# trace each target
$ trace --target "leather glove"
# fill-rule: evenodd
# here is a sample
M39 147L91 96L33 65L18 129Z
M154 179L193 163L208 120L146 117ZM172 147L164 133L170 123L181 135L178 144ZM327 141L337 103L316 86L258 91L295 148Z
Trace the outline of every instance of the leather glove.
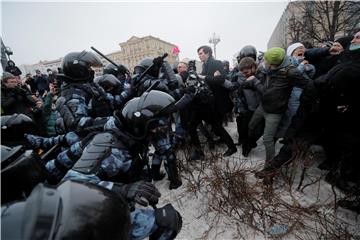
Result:
M189 86L183 89L184 93L193 94L196 92L196 87L194 86Z
M162 56L160 56L153 59L153 64L159 67L161 67L164 60Z
M120 64L119 66L118 64L119 70L120 71L126 73L129 71L124 65Z
M148 206L148 204L154 205L158 203L159 198L161 195L157 188L152 184L148 182L142 181L141 181L129 184L122 184L114 183L112 190L126 198L129 201L133 201L143 206Z

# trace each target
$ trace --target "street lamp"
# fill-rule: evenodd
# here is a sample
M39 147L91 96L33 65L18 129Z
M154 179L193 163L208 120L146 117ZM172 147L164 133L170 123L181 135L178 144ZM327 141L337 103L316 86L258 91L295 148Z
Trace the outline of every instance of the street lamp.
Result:
M216 58L216 46L220 41L220 37L215 35L215 31L212 36L209 40L209 43L212 44L213 44L214 54L215 60Z

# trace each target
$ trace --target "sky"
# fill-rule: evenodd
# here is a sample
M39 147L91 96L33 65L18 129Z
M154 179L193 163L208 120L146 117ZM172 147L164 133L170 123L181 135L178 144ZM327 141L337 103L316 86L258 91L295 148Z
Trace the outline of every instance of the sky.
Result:
M210 45L209 40L214 32L220 37L220 42L216 45L217 59L231 61L235 53L239 51L243 46L251 44L259 50L266 50L267 43L287 4L286 0L280 1L243 1L239 0L235 2L194 1L170 2L161 1L153 2L148 1L138 2L91 2L87 1L69 2L59 2L35 2L1 1L1 36L6 46L10 47L14 53L11 57L17 65L37 63L41 60L55 60L73 51L90 50L91 45L106 54L120 50L119 43L127 41L132 36L142 37L150 35L177 45L180 50L179 59L185 58L198 59L196 51L199 46Z

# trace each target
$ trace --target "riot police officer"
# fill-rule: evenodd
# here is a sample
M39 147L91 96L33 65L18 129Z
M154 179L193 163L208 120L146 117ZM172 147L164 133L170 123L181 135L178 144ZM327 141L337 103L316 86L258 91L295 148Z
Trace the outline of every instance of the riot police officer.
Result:
M174 239L182 227L182 222L180 214L169 204L157 209L136 209L130 213L128 203L124 200L125 195L115 193L97 185L78 181L66 181L56 186L50 186L42 184L37 185L26 200L15 202L2 206L1 224L2 226L2 237L6 239L117 239L121 240L134 239L143 239L149 236L152 239ZM133 192L132 185L129 189Z
M57 124L60 128L64 129L64 132L72 131L82 129L88 126L95 124L94 118L108 116L112 114L113 109L106 94L93 83L94 75L93 67L100 67L102 64L99 58L91 52L83 51L81 52L71 52L64 57L62 64L63 73L59 74L58 77L62 83L61 90L61 94L56 103L57 110L59 111L62 118L58 119ZM89 107L89 101L92 101L91 105Z
M181 98L182 94L180 87L179 81L176 76L170 64L166 61L164 61L164 57L166 57L166 55L155 58L146 57L137 64L134 69L134 75L132 81L135 86L136 95L139 96L145 91L150 88L165 92L169 94L177 100ZM144 78L140 79L141 75Z
M141 179L141 174L147 163L148 146L150 143L154 146L156 151L151 172L147 172L154 180L158 180L160 167L163 159L170 181L170 189L178 188L181 184L176 165L176 157L172 147L169 135L169 111L176 101L169 95L159 91L153 90L145 93L140 97L134 98L127 103L121 112L116 111L114 117L110 117L104 126L104 132L94 132L82 139L74 132L70 132L65 135L61 135L51 138L43 138L31 135L26 135L26 137L31 143L33 147L49 148L52 144L64 144L69 147L62 152L53 160L46 163L46 167L55 179L56 182L60 181L69 170L73 168L68 174L82 175L84 173L88 174L93 171L97 179L111 179L122 182L131 182Z
M130 76L130 72L127 67L121 64L118 64L118 66L113 65L115 64L110 63L104 67L103 72L104 76L106 74L110 74L114 76L123 84L127 81Z

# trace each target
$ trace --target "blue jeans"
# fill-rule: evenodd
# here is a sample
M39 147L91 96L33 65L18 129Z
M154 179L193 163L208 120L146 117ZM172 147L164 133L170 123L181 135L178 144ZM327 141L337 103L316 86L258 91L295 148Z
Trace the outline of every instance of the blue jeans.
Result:
M266 163L270 161L275 155L275 148L274 139L275 135L283 114L278 114L266 113L263 108L261 104L255 111L252 118L251 119L249 125L249 137L254 137L251 135L255 135L255 130L257 127L261 122L261 121L265 120L265 126L263 134L263 140L265 148L266 154Z
M280 122L283 114L273 114L264 112L265 124L263 139L264 144L266 153L266 158L265 163L268 163L275 155L275 146L274 139Z
M276 136L278 138L283 138L285 134L286 131L290 125L293 117L296 113L298 108L299 108L300 102L300 98L302 91L302 89L297 87L294 87L291 93L291 95L289 99L288 107L287 111L283 115L277 131Z

